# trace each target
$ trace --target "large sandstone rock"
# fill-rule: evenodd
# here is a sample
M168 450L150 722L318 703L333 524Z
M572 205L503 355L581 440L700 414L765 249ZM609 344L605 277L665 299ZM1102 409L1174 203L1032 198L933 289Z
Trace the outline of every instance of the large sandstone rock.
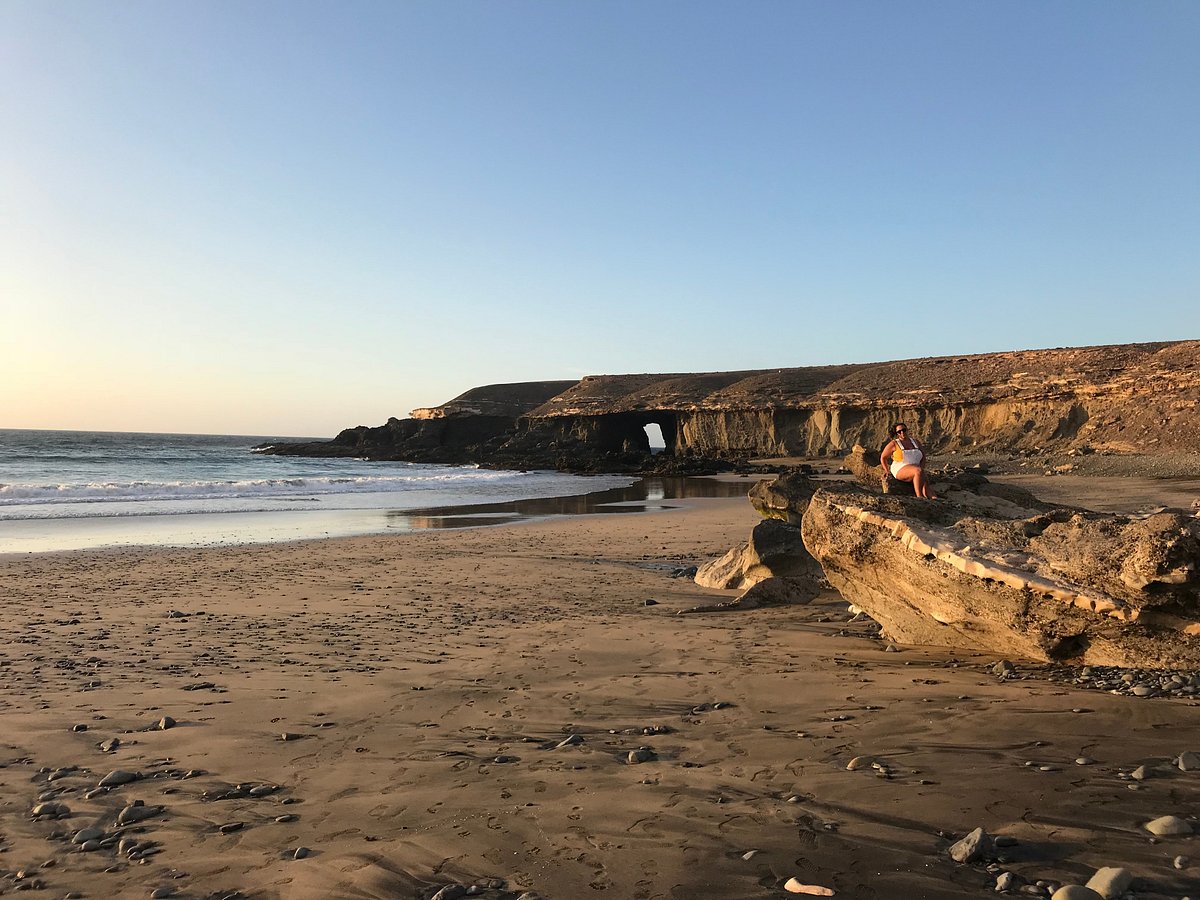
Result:
M1166 667L1200 665L1200 523L1180 510L1137 519L1043 504L1027 493L982 481L972 487L955 485L936 503L879 494L848 483L828 482L814 486L802 519L803 542L835 589L878 621L889 638L905 642L969 647L1046 661ZM798 498L804 491L793 485L792 494Z
M755 526L746 544L732 549L723 556L700 566L694 579L698 586L719 589L746 589L771 577L806 579L819 572L819 567L805 549L799 528L776 519L765 519Z

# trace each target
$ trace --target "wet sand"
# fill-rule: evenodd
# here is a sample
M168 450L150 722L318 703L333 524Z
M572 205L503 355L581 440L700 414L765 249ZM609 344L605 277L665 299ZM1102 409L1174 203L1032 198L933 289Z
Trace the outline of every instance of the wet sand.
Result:
M928 648L888 648L832 594L809 606L678 617L676 610L736 594L700 589L671 570L717 556L744 539L757 517L745 499L698 499L666 513L565 518L501 526L212 549L130 549L21 556L0 560L0 716L0 893L38 880L35 897L145 898L158 889L186 898L428 898L444 884L504 883L477 896L516 898L528 890L547 900L783 897L786 879L833 888L837 897L887 900L993 896L994 871L950 861L946 847L976 826L1016 839L998 866L1031 881L1085 881L1099 865L1133 870L1139 898L1181 898L1200 881L1195 861L1175 869L1176 856L1200 857L1196 837L1148 839L1146 820L1200 811L1200 775L1168 767L1169 758L1200 747L1200 703L1188 698L1139 699L1065 685L1018 661L1016 679L997 679L991 658ZM30 818L38 798L70 807L66 818ZM135 799L151 809L147 819L122 828L117 817ZM98 846L83 851L69 839L88 825L99 829ZM132 782L91 794L113 769L138 775ZM866 754L882 767L847 771L849 760ZM131 860L114 845L119 836L139 842ZM1142 763L1153 769L1143 782L1127 776ZM628 754L644 746L651 757L631 765Z

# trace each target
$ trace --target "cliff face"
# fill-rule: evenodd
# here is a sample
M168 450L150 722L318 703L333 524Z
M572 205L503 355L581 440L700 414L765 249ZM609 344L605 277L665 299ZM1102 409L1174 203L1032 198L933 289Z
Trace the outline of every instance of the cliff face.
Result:
M646 468L650 454L644 426L660 425L670 458L741 460L755 457L840 455L855 445L879 446L893 422L903 419L933 451L998 451L1065 449L1087 444L1093 449L1154 454L1195 453L1200 426L1200 340L1159 343L1027 351L895 361L885 363L700 374L591 376L578 382L544 382L476 388L440 407L415 411L412 419L344 431L331 445L368 457L510 466L624 470Z
M524 417L529 429L563 433L568 422L577 430L584 421L611 447L652 421L660 425L671 451L724 457L840 454L858 443L872 447L886 438L891 424L903 418L932 450L1015 450L1085 445L1120 452L1195 452L1200 415L1200 341L1015 352L912 360L874 364L691 376L604 376L589 378Z

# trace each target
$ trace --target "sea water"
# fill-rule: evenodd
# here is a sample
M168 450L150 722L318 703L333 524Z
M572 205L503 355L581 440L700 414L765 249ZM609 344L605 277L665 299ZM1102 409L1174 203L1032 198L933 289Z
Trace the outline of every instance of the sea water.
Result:
M0 553L46 551L135 544L191 546L283 540L383 532L395 525L392 512L433 507L454 507L576 495L629 485L636 480L623 476L575 476L552 472L524 472L390 462L274 456L253 451L256 445L304 438L16 430L0 430Z

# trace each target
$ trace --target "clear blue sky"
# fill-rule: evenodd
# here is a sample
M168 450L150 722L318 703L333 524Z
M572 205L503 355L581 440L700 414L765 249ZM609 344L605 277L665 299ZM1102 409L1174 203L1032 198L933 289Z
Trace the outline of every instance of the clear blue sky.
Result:
M1012 2L792 2L431 0L427 2L123 2L0 0L0 426L320 435L442 402L474 385L601 373L735 370L1028 348L1200 337L1200 2Z

